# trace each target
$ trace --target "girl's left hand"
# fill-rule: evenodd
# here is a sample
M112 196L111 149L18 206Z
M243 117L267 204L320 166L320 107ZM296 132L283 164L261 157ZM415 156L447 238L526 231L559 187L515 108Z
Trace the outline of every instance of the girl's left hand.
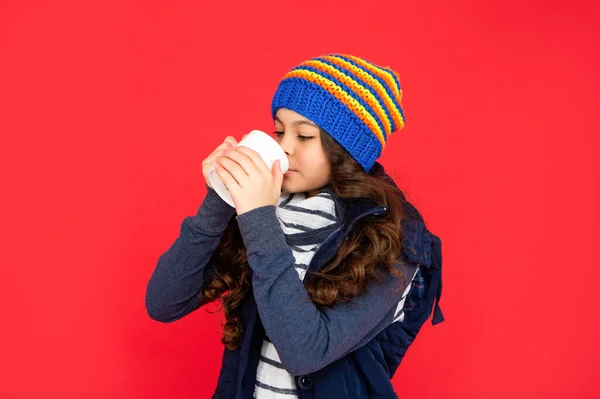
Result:
M231 194L238 216L244 213L259 207L269 205L276 205L281 193L283 174L280 167L279 160L275 161L271 170L257 152L245 146L239 146L226 151L216 159L215 170Z

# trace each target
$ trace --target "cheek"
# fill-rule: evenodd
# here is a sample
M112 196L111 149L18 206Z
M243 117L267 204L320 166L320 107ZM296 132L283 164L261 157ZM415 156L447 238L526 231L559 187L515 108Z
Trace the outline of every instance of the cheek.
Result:
M318 176L328 173L330 167L329 163L327 159L324 155L318 154L319 155L314 155L306 157L303 161L304 165L308 165L308 166L311 171L313 175Z

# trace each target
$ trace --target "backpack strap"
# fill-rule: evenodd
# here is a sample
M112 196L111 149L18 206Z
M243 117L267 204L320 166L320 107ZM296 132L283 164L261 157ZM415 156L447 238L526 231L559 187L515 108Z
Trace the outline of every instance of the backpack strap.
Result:
M406 220L403 227L403 245L409 260L418 263L427 268L429 272L433 274L432 284L438 283L434 306L432 321L433 325L439 324L445 320L439 303L442 292L442 255L441 242L440 238L430 232L422 221L418 220ZM429 270L432 268L436 270Z
M445 320L440 306L439 302L441 298L442 290L442 261L441 242L440 238L430 233L432 240L432 260L433 266L439 270L439 279L437 292L435 300L434 313L433 312L432 323L434 325L439 324Z

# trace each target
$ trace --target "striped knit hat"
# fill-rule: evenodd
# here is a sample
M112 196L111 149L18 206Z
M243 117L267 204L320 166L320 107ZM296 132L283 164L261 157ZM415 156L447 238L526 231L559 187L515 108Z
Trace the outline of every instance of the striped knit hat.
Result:
M398 74L388 67L381 67L355 56L344 54L329 54L308 60L295 67L280 81L271 105L273 119L279 108L286 108L294 111L313 121L337 141L362 167L368 173L383 151L389 136L404 127L404 115L401 102L402 94Z

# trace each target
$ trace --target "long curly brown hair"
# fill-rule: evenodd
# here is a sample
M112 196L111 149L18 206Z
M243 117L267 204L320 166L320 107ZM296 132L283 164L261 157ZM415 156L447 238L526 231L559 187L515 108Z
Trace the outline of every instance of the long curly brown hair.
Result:
M339 302L346 302L366 291L370 283L374 280L380 282L390 273L403 277L406 284L406 277L402 271L393 265L398 264L399 254L402 250L402 235L400 224L405 215L402 201L398 195L398 188L384 176L375 176L372 172L367 174L357 162L328 134L320 128L321 142L325 153L331 164L331 175L330 188L337 197L343 200L367 199L380 206L387 206L389 211L380 216L367 216L358 221L331 261L318 272L307 272L304 280L304 284L310 298L316 306L332 306ZM201 294L202 305L221 299L222 303L220 308L211 313L215 313L224 308L225 322L221 323L223 331L222 342L230 351L240 347L243 335L241 316L242 303L252 286L252 271L248 264L245 247L234 215L231 219L213 256L216 277L206 282ZM405 288L400 284L398 290Z

